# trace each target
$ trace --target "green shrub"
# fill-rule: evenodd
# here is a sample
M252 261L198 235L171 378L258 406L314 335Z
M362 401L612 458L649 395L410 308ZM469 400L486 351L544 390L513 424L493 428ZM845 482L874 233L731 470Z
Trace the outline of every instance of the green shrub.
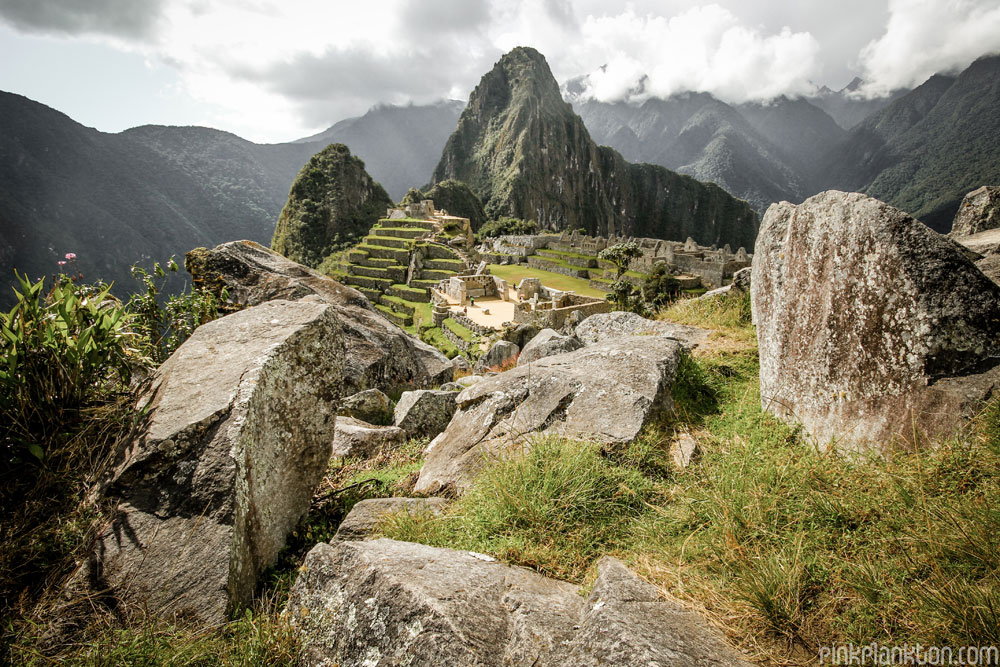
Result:
M23 276L17 276L22 291L15 290L17 302L9 312L0 312L0 412L3 416L0 434L4 467L15 464L26 454L42 460L46 444L53 435L76 421L76 413L95 394L113 390L129 382L134 365L145 362L136 350L137 336L128 328L133 318L109 292L110 287L80 285L63 278L46 294L43 279L33 283Z
M538 229L538 225L536 221L532 220L526 221L521 219L509 217L503 217L493 220L489 220L480 227L476 236L480 241L486 238L494 238L507 235L527 235L536 233Z
M134 265L131 270L133 275L143 286L144 292L134 294L128 303L128 309L134 316L135 326L142 334L141 339L144 353L157 363L162 363L201 325L219 317L219 304L228 298L226 290L218 297L209 289L195 288L187 292L168 296L161 306L163 283L166 273L158 261L151 272ZM179 267L172 256L167 263L167 271L177 272ZM162 279L157 285L156 278Z

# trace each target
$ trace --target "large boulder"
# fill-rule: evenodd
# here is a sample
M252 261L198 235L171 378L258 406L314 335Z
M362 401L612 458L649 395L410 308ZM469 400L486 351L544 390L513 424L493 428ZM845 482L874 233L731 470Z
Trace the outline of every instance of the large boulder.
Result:
M539 332L526 346L519 355L517 365L521 366L546 357L576 350L584 346L576 337L564 335L550 328L546 328Z
M373 387L384 391L435 386L453 380L454 370L450 361L436 349L407 334L376 311L363 294L250 241L236 241L220 245L213 249L198 248L188 253L185 263L196 285L212 290L217 294L226 289L231 301L242 306L252 306L274 299L308 299L322 301L336 306L341 323L348 367L344 379L346 396Z
M519 345L502 339L495 342L479 359L476 363L474 369L476 373L481 373L486 371L491 368L497 367L502 365L509 360L516 358L520 351Z
M407 434L403 429L393 426L377 426L351 417L337 416L331 454L336 457L371 457L383 452L388 452L399 448L406 442Z
M464 390L457 396L458 410L445 431L432 442L415 488L417 493L463 492L480 468L483 459L518 446L537 433L551 434L606 443L625 443L635 438L646 423L659 414L672 410L671 387L681 355L681 345L676 341L656 335L615 339L571 352L545 358L486 379Z
M449 503L446 499L433 497L421 498L393 497L391 498L375 498L363 500L355 504L351 510L341 523L333 539L338 540L360 540L372 537L378 532L378 524L386 515L404 512L412 515L427 514L440 514Z
M845 448L888 446L896 438L912 444L915 435L933 439L948 435L976 410L997 384L1000 358L1000 288L983 275L950 240L939 235L900 210L860 194L831 191L816 195L797 206L784 202L769 207L755 248L751 292L760 353L762 403L765 409L789 421L798 421L823 445L834 441Z
M661 336L678 340L685 348L690 349L696 346L710 335L711 331L703 328L655 320L650 320L632 312L617 311L609 313L603 313L592 315L581 322L576 328L575 334L586 346L625 336Z
M158 370L138 406L149 415L142 431L123 456L104 493L119 504L114 520L99 536L70 587L110 593L116 599L159 616L183 616L207 626L222 623L233 610L250 602L259 573L274 561L288 534L307 510L328 463L338 401L343 384L345 353L337 310L328 304L277 300L249 308L201 326Z
M484 555L384 539L319 544L311 550L289 596L287 612L302 641L305 665L338 665L345 667L392 664L564 667L601 665L750 666L741 656L725 644L699 615L662 598L655 587L635 576L618 561L607 557L598 564L599 576L588 598L581 596L578 586L550 579L528 569L506 565Z
M984 231L954 239L968 251L975 254L971 258L979 269L988 277L996 283L1000 283L1000 228Z
M1000 186L983 186L965 195L952 224L951 237L960 237L972 235L988 230L1000 228Z
M417 390L403 393L397 403L394 414L394 424L405 431L412 438L432 438L445 430L457 408L456 395L453 391L431 390Z
M384 424L392 421L394 405L390 398L383 392L377 389L368 389L342 399L338 415L349 417L372 424Z

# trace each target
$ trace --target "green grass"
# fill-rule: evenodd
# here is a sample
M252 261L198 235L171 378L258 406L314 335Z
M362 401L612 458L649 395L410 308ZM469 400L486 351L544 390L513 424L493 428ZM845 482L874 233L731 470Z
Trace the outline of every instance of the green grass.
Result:
M443 326L444 326L464 340L474 344L478 339L478 335L472 331L457 322L453 318L444 319Z
M573 291L582 296L590 296L604 299L605 293L590 286L588 279L576 278L548 271L530 268L525 265L502 265L490 264L489 269L492 274L504 279L512 286L516 286L519 281L526 277L535 277L540 279L545 286L565 291Z
M592 259L596 260L598 259L597 255L591 255L570 251L565 251L545 248L539 250L538 254L543 257L547 254L551 254L566 257L570 257L582 259Z
M421 339L440 350L447 358L452 359L462 353L443 333L439 327L426 327L421 329L420 335Z
M667 311L691 324L719 325L718 344L683 362L673 391L678 413L646 430L628 447L609 450L591 444L546 437L527 451L489 462L467 493L440 517L391 516L382 528L391 537L478 551L573 582L586 583L593 574L593 565L603 553L616 554L664 590L702 610L742 648L771 665L816 658L818 647L837 642L942 645L996 645L1000 640L1000 420L1000 398L995 398L978 420L975 434L928 451L894 454L892 458L849 458L819 451L804 442L797 430L761 410L757 349L743 298L730 297ZM702 454L689 469L674 469L665 452L677 431L693 433Z

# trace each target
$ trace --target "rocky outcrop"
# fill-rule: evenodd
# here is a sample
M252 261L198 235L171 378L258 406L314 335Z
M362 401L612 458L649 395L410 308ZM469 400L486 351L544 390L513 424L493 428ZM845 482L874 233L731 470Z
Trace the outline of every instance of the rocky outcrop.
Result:
M952 225L950 236L954 238L972 235L989 230L1000 228L1000 186L983 186L965 195L960 205Z
M1000 376L1000 288L984 276L951 242L897 209L860 194L831 191L814 196L798 206L784 202L773 205L766 214L753 263L751 292L760 352L762 401L765 409L789 421L798 421L822 445L835 441L842 447L888 446L894 439L912 443L915 436L933 438L950 435L990 395Z
M336 418L336 423L331 454L336 457L369 457L397 449L406 442L407 434L403 429L392 426L378 426L350 417L341 416Z
M609 313L604 313L592 315L584 320L576 327L575 334L586 346L625 336L661 336L677 340L687 349L692 349L709 336L710 330L692 326L676 324L664 321L650 320L632 312L617 311Z
M314 156L303 166L290 190L288 199L278 219L270 247L286 258L316 268L328 254L341 248L340 244L358 239L394 204L384 189L370 177L360 159L351 155L349 148L343 144L330 144Z
M507 216L536 220L543 228L559 230L585 228L590 235L642 236L681 240L691 236L700 244L752 248L760 218L747 202L735 198L713 183L703 183L655 165L627 163L618 152L593 142L582 120L565 101L544 57L533 48L519 47L504 55L473 91L455 131L449 139L433 176L435 183L451 178L466 182L482 200L488 218Z
M394 425L405 430L410 438L435 437L446 428L457 408L455 393L451 391L431 390L420 390L402 393L394 412Z
M526 346L531 339L538 334L540 330L538 326L530 322L505 328L502 334L503 339L513 343L522 349Z
M344 395L372 388L388 391L436 386L453 378L454 369L450 361L435 348L408 335L377 312L360 292L287 259L257 244L246 241L228 242L210 250L202 248L191 251L185 260L195 284L220 294L224 288L235 303L244 306L252 306L275 298L320 300L334 305L340 320L348 367L344 379Z
M607 665L750 666L726 645L701 617L661 598L656 588L632 574L618 561L607 557L598 564L599 576L588 598L581 596L577 586L547 578L526 568L508 566L484 555L383 539L317 545L308 555L302 572L292 589L287 610L305 648L303 664L352 666L384 664L568 667Z
M342 399L338 416L350 417L371 424L385 424L391 422L393 415L394 404L386 394L377 389L368 389Z
M526 346L519 355L517 365L521 366L538 360L542 358L576 350L584 346L576 337L563 335L552 329L546 328L539 332Z
M517 357L521 349L514 343L501 339L492 344L485 354L478 359L474 367L475 373L481 373L493 368L501 366L506 362Z
M616 339L571 352L545 358L486 379L462 391L457 397L458 410L445 431L432 442L415 488L417 493L461 492L469 485L480 468L482 459L521 445L536 434L555 434L577 439L610 443L624 443L634 439L649 420L672 409L671 387L681 354L681 345L676 341L658 336L636 336Z
M326 469L345 365L345 350L336 309L328 304L278 300L250 308L203 325L159 368L139 406L149 414L142 433L125 453L104 493L120 503L111 525L101 533L72 585L107 594L160 617L183 616L208 626L224 622L230 612L250 601L259 572L274 562L287 534L310 507L311 498Z
M362 500L355 505L341 523L333 539L338 540L361 540L377 535L378 525L382 518L390 514L404 512L414 515L429 513L440 514L447 505L448 501L442 498L414 498L395 497L391 498L377 498Z

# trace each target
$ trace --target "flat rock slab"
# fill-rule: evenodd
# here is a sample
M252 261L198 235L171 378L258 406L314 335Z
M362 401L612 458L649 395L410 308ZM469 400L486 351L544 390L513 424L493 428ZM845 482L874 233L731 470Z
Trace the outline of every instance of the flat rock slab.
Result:
M337 416L335 430L331 452L334 457L371 457L381 453L397 449L407 441L407 434L403 429L393 426L377 426L351 417Z
M760 351L762 407L791 422L800 422L820 444L852 449L912 444L913 437L935 439L952 435L999 385L1000 372L1000 290L955 245L900 210L861 194L830 191L812 197L797 206L785 202L771 206L764 218L754 254L751 293Z
M376 534L379 521L388 514L404 512L414 515L429 513L440 514L448 504L447 499L433 497L425 498L416 498L397 497L393 498L378 498L362 500L355 505L341 523L333 539L337 541L366 539Z
M483 555L383 539L317 545L309 554L289 597L287 612L305 647L304 664L349 666L406 664L492 667L530 665L537 667L607 665L746 666L750 665L720 639L699 616L661 598L655 588L632 574L619 562L608 557L599 562L599 577L589 598L582 597L577 586L547 578L531 570L505 565Z
M658 336L636 336L615 339L571 352L548 357L486 379L462 391L457 397L458 409L445 431L432 442L415 488L417 493L437 493L447 489L460 492L468 486L480 468L484 457L494 456L518 446L540 433L606 443L623 443L634 439L646 423L656 415L672 410L671 388L682 351L678 341Z
M376 311L362 293L250 241L233 241L210 249L200 248L188 253L185 264L196 285L210 289L218 295L224 287L233 302L250 307L274 299L310 299L334 305L338 312L346 354L345 384L343 395L350 395L372 387L386 391L437 386L454 378L454 368L449 360L435 348L407 334Z
M661 336L677 340L687 349L692 349L711 335L711 330L663 321L646 319L635 313L616 311L611 313L596 314L587 318L576 327L575 334L585 345L591 345L615 338L626 336Z
M273 563L287 536L310 506L311 497L326 470L345 362L337 311L327 304L276 300L202 325L160 368L139 404L150 411L145 430L125 453L104 493L119 502L119 513L108 529L99 535L95 547L70 586L105 592L163 618L181 615L209 626L224 622L231 611L250 602L259 572Z

